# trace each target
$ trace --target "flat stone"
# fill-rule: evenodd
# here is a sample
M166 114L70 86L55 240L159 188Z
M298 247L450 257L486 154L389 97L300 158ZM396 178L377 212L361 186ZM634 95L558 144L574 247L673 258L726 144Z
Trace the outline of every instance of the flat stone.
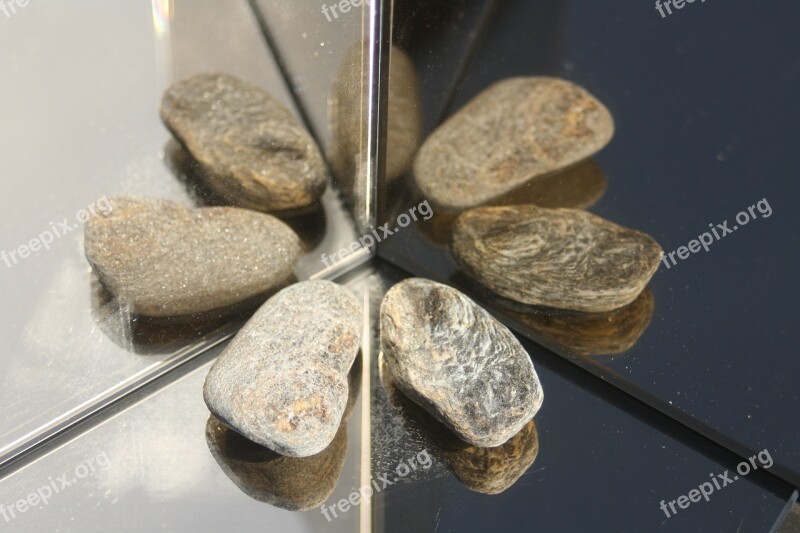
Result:
M524 304L587 312L606 312L625 306L637 298L658 268L662 251L657 242L646 234L617 225L582 210L561 208L549 209L529 205L520 206L475 208L462 214L453 226L452 252L465 273L499 295Z
M417 185L423 194L440 208L459 210L481 205L503 195L523 184L582 161L605 147L613 136L614 126L612 116L603 104L582 88L568 81L545 77L509 78L496 83L481 93L439 127L421 147L414 163L414 172Z
M167 90L161 103L161 116L166 126L202 167L209 187L234 205L267 212L283 212L290 214L315 208L327 184L325 165L321 154L313 139L303 128L291 112L258 87L224 74L204 74L176 83Z
M289 511L307 511L318 507L324 503L334 491L346 459L347 439L346 426L342 424L331 444L321 452L312 456L300 458L282 456L243 437L211 415L206 425L206 439L211 453L226 475L246 494L254 499Z
M299 238L287 225L270 215L232 207L218 207L190 209L170 201L150 198L118 197L111 200L111 211L97 213L85 225L85 247L86 257L103 285L129 313L155 318L176 317L238 309L236 305L264 297L291 277L301 249Z
M362 322L360 305L354 296L343 287L327 281L305 281L282 290L263 305L240 331L212 367L205 382L204 397L209 410L229 426L249 439L280 454L295 457L307 457L320 452L330 444L342 420L348 401L348 373L359 350Z
M531 420L542 404L543 392L530 358L516 338L509 330L462 293L450 287L426 279L412 278L397 284L388 291L381 305L381 343L386 362L399 389L412 400L428 411L463 440L473 445L487 447L498 446L506 442Z

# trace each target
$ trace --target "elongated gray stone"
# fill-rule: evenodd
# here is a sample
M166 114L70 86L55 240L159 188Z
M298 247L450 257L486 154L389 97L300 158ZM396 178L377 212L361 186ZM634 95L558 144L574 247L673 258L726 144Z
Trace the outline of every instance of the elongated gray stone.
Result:
M467 274L498 294L519 303L585 312L607 312L629 304L637 298L658 268L662 250L653 238L641 232L623 227L581 210L561 208L550 209L525 205L519 206L477 208L463 213L453 226L452 252Z
M362 323L360 305L353 295L342 287L327 281L305 281L284 289L267 301L240 331L212 367L205 382L204 397L210 411L228 425L249 439L283 455L305 457L319 453L331 443L341 422L348 400L348 372L359 350Z
M291 276L301 248L299 239L287 225L271 215L230 207L188 209L170 201L150 198L121 197L110 200L112 210L94 215L85 225L85 247L86 257L100 280L118 302L131 313L155 318L174 317L221 311L254 298L262 297L288 280Z
M426 279L412 278L397 284L388 291L381 305L381 343L386 362L399 389L467 442L482 447L500 446L515 435L533 418L543 402L543 392L530 358L512 333L466 296L452 288Z
M477 206L495 199L527 182L582 161L603 148L613 136L614 126L611 114L597 99L580 87L568 81L545 77L528 77L503 80L489 87L450 118L429 137L420 149L414 164L414 172L417 185L425 196L442 208L458 210Z
M291 112L258 87L224 74L202 74L177 83L168 89L162 100L161 118L176 138L202 166L208 186L234 205L262 211L292 213L313 209L327 186L327 178L323 158L312 137L305 131Z

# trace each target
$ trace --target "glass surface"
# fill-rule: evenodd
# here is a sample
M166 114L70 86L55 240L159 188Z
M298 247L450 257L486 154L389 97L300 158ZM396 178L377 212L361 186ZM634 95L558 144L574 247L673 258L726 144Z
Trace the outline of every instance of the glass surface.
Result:
M669 502L709 479L710 473L734 472L740 458L573 366L522 336L518 336L532 359L544 391L544 403L534 419L535 431L531 437L513 436L514 452L483 455L478 447L464 447L450 432L410 401L392 384L391 375L379 359L372 367L372 475L387 474L398 482L379 493L374 505L376 531L397 532L440 531L466 532L489 531L519 532L538 531L770 531L797 497L792 487L771 475L741 477L706 502L693 504L668 518L660 508L661 499ZM380 294L409 275L385 264L373 281L373 301L380 301ZM399 466L426 449L432 454L434 466L426 471L419 469L402 478ZM507 472L525 473L505 490L495 490L508 484ZM536 448L533 460L523 449ZM735 485L746 479L749 485Z
M447 449L448 432L407 409L407 401L393 393L376 356L377 337L368 333L375 320L366 322L362 354L351 373L352 411L346 426L347 452L332 493L324 501L330 521L321 507L301 512L282 509L273 502L276 494L292 480L304 487L328 487L329 478L298 463L293 474L271 477L264 473L270 455L262 448L231 437L225 447L209 436L209 413L202 399L202 384L218 348L175 373L183 376L95 423L83 433L59 445L52 443L33 460L0 481L0 505L7 511L14 503L66 474L73 484L48 498L47 505L37 505L1 523L17 532L112 531L334 531L345 532L434 531L473 532L496 531L586 531L595 529L621 531L673 531L706 530L709 523L721 531L769 531L794 497L792 488L759 470L667 520L659 506L661 499L672 500L707 480L709 473L723 474L739 461L725 451L668 420L531 343L527 343L546 393L545 405L535 419L535 458L504 466L526 473L501 494L489 495L465 488L454 471L477 487L492 480L478 465ZM363 302L368 316L375 318L384 290L406 275L386 267L379 272L367 270L352 275L347 285ZM387 489L377 492L370 503L360 503L334 516L329 509L366 485L382 487L381 476L391 480L399 465L425 451L430 459ZM297 491L292 502L302 502L307 493Z
M0 13L0 72L4 84L0 104L0 174L5 182L0 207L0 251L14 251L64 221L71 228L45 248L21 260L0 263L0 293L5 304L0 315L0 336L4 342L0 363L0 465L88 414L208 348L235 331L245 314L175 326L152 325L125 312L101 286L83 255L83 225L77 221L81 210L118 195L139 195L173 200L187 207L217 204L198 183L192 157L174 140L159 118L159 107L164 90L174 82L200 73L225 72L262 87L302 121L310 114L297 107L297 100L270 48L259 21L290 16L294 10L287 4L280 13L262 13L247 1L167 0L112 2L77 0L66 2L29 3L7 17ZM294 272L296 279L331 277L369 258L367 249L340 260L336 253L356 240L355 221L366 217L347 210L335 187L328 186L318 212L285 220L300 236L305 250ZM306 30L325 27L327 50L345 50L361 36L362 26L329 25L318 19L307 19ZM316 77L313 92L318 99L331 90L333 78ZM324 152L334 146L321 124L304 124L324 140Z
M642 297L626 309L603 316L579 316L511 304L479 286L459 271L448 248L454 216L440 214L399 231L383 242L379 255L415 274L451 282L473 294L521 332L744 456L768 448L777 460L773 472L798 485L800 481L800 435L796 421L800 360L795 356L800 339L792 309L800 294L797 274L800 258L796 232L800 216L789 202L799 194L796 176L800 171L794 126L800 117L796 96L800 91L799 37L794 22L800 13L797 4L785 0L763 9L738 0L719 5L695 3L662 18L652 3L540 2L513 0L496 6L444 116L450 116L494 81L513 76L548 75L568 79L586 88L610 108L617 128L610 145L583 164L514 192L505 202L587 205L592 213L652 235L669 254L725 220L733 229L737 214L766 199L772 214L756 209L753 221L667 269L663 263ZM409 175L388 194L388 221L422 201ZM423 52L415 55L419 72L437 72L441 66L432 51L430 61ZM430 87L422 100L441 101L441 89Z

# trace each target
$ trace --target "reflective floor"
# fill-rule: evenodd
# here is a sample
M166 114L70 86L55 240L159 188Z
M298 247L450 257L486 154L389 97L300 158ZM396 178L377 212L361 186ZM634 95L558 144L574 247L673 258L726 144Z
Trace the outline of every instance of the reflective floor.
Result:
M460 272L449 250L450 230L456 215L438 212L429 222L421 221L385 240L381 257L415 274L453 283L475 295L517 330L742 455L768 448L776 458L774 472L795 485L800 484L800 437L796 421L800 360L795 356L800 339L792 310L800 295L796 273L800 264L796 232L800 219L790 200L800 194L795 177L800 171L793 125L800 117L795 95L800 91L797 31L785 21L799 14L797 4L785 0L769 9L754 9L749 2L735 0L718 7L699 3L662 20L651 3L531 2L520 0L497 3L482 19L472 21L471 31L480 35L444 111L423 106L427 123L447 118L493 82L511 76L553 75L579 83L609 106L617 129L610 145L588 161L513 192L496 203L585 208L605 218L652 235L677 263L662 264L643 296L628 307L610 314L578 315L520 305L496 296ZM386 221L423 201L410 174L389 187ZM454 41L430 41L411 49L422 77L453 62L442 54ZM710 228L733 230L704 250L682 259L675 253ZM441 87L423 83L423 102L442 101Z
M319 259L354 243L371 210L363 149L369 90L379 81L364 74L366 14L355 8L328 21L318 2L287 0L154 0L148 3L77 0L26 6L10 18L0 14L0 117L0 172L6 188L0 202L0 250L13 250L64 219L73 228L49 248L13 264L0 264L0 291L6 303L0 316L0 531L481 531L796 531L800 456L796 419L798 363L791 305L798 295L793 174L800 170L793 146L800 76L797 33L784 19L798 7L782 0L780 9L755 9L743 0L695 5L664 21L647 5L525 0L434 3L396 0L389 108L385 217L394 217L423 201L406 170L418 142L493 80L515 75L555 75L582 83L610 107L618 127L612 145L592 159L504 198L503 202L578 206L654 235L668 252L761 199L769 199L770 213L706 252L659 271L640 299L618 311L591 316L523 307L492 294L459 271L448 248L455 215L439 212L382 242L380 258L339 277L342 271L369 259L366 253L331 268ZM207 369L248 314L163 328L133 318L100 286L84 257L78 213L105 197L122 194L158 196L189 206L213 205L198 183L195 164L159 121L157 105L166 86L193 74L218 69L266 88L308 128L329 160L332 182L317 214L288 221L302 238L306 251L295 271L296 279L335 278L349 287L365 305L365 343L350 376L350 412L330 447L312 459L287 459L246 441L211 417L201 397ZM413 274L462 287L516 331L535 364L547 398L533 422L498 450L467 446L399 393L382 362L374 319L387 287ZM701 487L733 475L740 460L756 455L770 464L715 490L709 498L669 508ZM371 502L358 498L369 487Z
M794 496L794 490L758 470L668 518L660 506L661 500L671 501L704 483L710 475L734 470L739 459L583 372L578 372L557 356L526 341L548 399L532 424L511 440L516 451L492 452L458 444L450 433L399 394L383 368L375 337L365 345L351 375L351 415L331 446L311 459L279 459L269 451L219 428L202 401L202 383L217 349L136 399L82 428L68 441L40 452L41 456L0 481L0 502L6 510L63 476L71 484L48 496L47 503L17 513L4 523L14 531L265 531L584 531L593 529L621 531L694 531L713 524L723 531L770 531ZM374 315L384 290L407 275L386 266L379 271L365 270L346 283ZM375 487L371 504L351 505L342 513L340 503L366 486Z

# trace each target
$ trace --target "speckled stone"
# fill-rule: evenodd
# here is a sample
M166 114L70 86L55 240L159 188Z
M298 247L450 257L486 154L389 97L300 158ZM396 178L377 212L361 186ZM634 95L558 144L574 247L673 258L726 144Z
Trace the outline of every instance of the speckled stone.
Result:
M357 299L346 289L329 281L305 281L284 289L267 301L240 331L212 367L205 382L204 397L207 405L212 413L244 436L283 455L305 457L318 453L328 446L336 433L348 403L348 373L359 350L362 324L361 309Z
M282 456L243 437L211 415L206 425L206 439L211 453L226 475L246 494L252 498L291 511L306 511L321 506L334 491L346 459L347 437L346 428L343 423L330 445L318 454L309 457L299 458Z
M453 226L452 251L465 273L498 294L520 303L586 312L604 312L614 310L630 303L638 297L658 268L662 251L657 242L646 234L617 225L584 211L575 209L549 209L528 205L520 206L475 208L461 215Z
M600 102L582 88L568 81L544 77L509 78L496 83L481 93L438 128L421 147L414 163L415 180L421 192L436 205L448 209L465 209L486 203L527 182L582 161L606 146L613 136L614 126L611 114Z
M532 419L542 404L543 392L529 356L511 332L466 296L452 288L426 279L412 278L397 284L388 291L381 305L381 346L389 368L400 390L452 430L463 440L476 446L491 447L505 443Z
M176 83L167 90L162 100L161 117L178 141L183 144L202 167L209 187L234 205L269 212L283 212L290 214L314 209L327 184L325 165L320 152L311 136L305 131L291 112L258 87L224 74L204 74Z
M188 209L170 201L148 198L121 197L110 200L113 209L93 216L85 226L85 255L99 279L120 304L133 314L156 318L175 317L222 310L267 294L290 278L300 253L300 240L287 225L271 215L230 207Z

